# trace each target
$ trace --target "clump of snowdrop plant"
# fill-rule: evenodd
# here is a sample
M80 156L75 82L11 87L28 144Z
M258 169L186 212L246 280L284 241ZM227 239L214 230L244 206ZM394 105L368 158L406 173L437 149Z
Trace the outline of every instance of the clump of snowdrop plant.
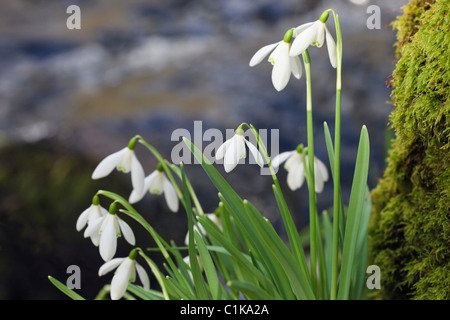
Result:
M340 185L340 158L342 39L339 17L332 9L325 11L318 20L290 28L281 41L274 42L259 49L250 60L250 66L255 66L267 57L272 66L271 82L277 91L285 90L291 76L305 79L305 102L298 110L302 115L306 112L307 126L306 146L300 145L294 150L283 150L279 155L269 155L257 129L252 125L244 122L236 128L235 135L216 149L215 160L223 161L225 174L236 174L233 170L247 154L247 148L260 167L268 166L272 177L260 176L273 180L272 189L284 227L284 234L276 230L264 215L264 208L258 208L238 194L210 160L185 137L184 142L203 169L217 191L217 207L213 213L205 214L183 163L174 164L165 159L157 149L140 136L133 137L127 146L102 160L91 175L93 179L106 178L115 168L125 173L131 172L132 190L128 199L110 191L100 190L95 194L91 206L79 216L75 229L81 231L85 226L84 237L90 237L105 262L99 271L100 277L116 269L114 277L97 298L106 298L105 292L110 292L110 298L116 300L121 298L202 300L211 299L358 299L362 297L367 258L367 227L370 211L367 183L369 155L369 141L366 126L362 127L350 197L343 200ZM336 71L336 94L334 139L325 122L323 127L329 161L316 158L314 148L312 85L313 60L309 52L310 47L322 47L326 40L331 69ZM147 192L152 196L164 195L173 223L187 222L187 233L184 244L164 240L146 218L133 207ZM296 227L293 216L301 214L288 206L284 196L307 191L309 202L309 226ZM127 222L128 218L137 221L154 241L156 247L137 249L134 234ZM146 176L134 150L140 146L148 150L158 163L157 169ZM333 207L318 213L318 196L329 182L333 184ZM122 235L131 248L129 257L115 258L117 242ZM278 169L283 163L287 173L287 189L281 187L277 175ZM50 276L51 281L66 294L75 299L83 298ZM243 137L243 127L248 127L257 140L256 146ZM331 12L334 18L335 38L327 25ZM109 212L100 206L100 199L111 202ZM165 258L164 269L154 261L157 255ZM151 286L146 270L150 271L158 283ZM138 255L147 263L142 266L136 262ZM138 272L142 285L133 284Z

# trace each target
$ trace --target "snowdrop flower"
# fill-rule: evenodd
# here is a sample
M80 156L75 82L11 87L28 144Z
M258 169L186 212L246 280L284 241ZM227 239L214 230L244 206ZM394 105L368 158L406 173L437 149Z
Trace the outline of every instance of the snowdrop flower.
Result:
M101 161L98 165L94 171L92 175L92 179L97 179L102 178L108 175L116 168L116 169L125 173L131 172L132 185L135 191L139 194L144 194L144 179L145 175L142 166L138 160L135 154L134 149L137 142L137 136L136 138L131 139L128 146L108 156Z
M242 125L238 127L234 136L223 143L218 149L215 156L217 161L218 160L224 159L224 168L227 173L233 170L237 165L241 158L246 158L246 151L245 146L246 144L254 158L259 166L262 167L264 166L264 160L261 154L254 145L245 139L243 135L243 130L241 127Z
M136 279L136 271L143 285L144 289L149 290L150 288L150 281L148 276L145 270L141 265L136 262L137 249L133 249L130 253L128 257L120 258L115 258L104 263L100 268L98 274L102 276L111 271L117 268L117 269L111 283L110 295L112 300L118 300L123 297L125 293L128 286L129 282L134 282Z
M93 198L91 206L84 210L81 214L77 220L76 227L77 231L81 231L85 226L90 224L97 219L107 215L108 211L104 208L99 205L99 199L96 194ZM90 237L94 245L97 246L99 245L100 235L98 234L92 234Z
M278 167L282 162L286 161L284 168L288 171L287 180L289 188L293 191L300 188L303 184L305 177L305 167L303 162L302 153L302 147L298 147L296 150L284 152L276 156L272 161L272 167ZM314 157L314 172L315 192L320 194L323 190L324 184L328 179L328 172L326 167L323 162L316 157ZM306 156L306 165L308 165L308 159Z
M271 52L268 61L273 65L272 74L272 81L273 85L278 92L285 88L289 81L291 73L295 78L300 79L303 71L299 56L290 56L291 41L293 34L293 29L289 29L286 33L283 40L279 42L264 46L256 52L250 61L249 65L252 67L258 64Z
M329 10L323 12L321 16L317 21L305 24L300 26L296 28L297 35L291 46L290 51L290 56L293 57L297 56L303 53L310 45L319 47L322 47L325 37L327 44L328 52L330 61L333 68L336 68L336 44L332 36L325 23L329 16Z
M213 214L205 214L207 217L208 218L216 224L219 228L221 227L221 223L219 218L216 214L212 213ZM206 231L202 225L200 224L199 223L197 228L197 225L194 225L194 229L198 231L205 236L206 236ZM189 233L188 231L185 237L185 245L188 246L189 244Z
M133 190L129 198L129 203L135 203L141 200L144 196L147 189L150 194L155 194L159 195L163 193L165 197L167 205L171 211L176 212L178 211L179 205L178 197L176 191L174 187L170 181L166 176L164 172L163 165L159 164L156 170L146 177L144 181L144 193L140 194L135 190Z
M96 234L100 236L99 243L99 248L100 254L104 261L109 261L115 255L117 247L117 238L123 235L126 241L131 245L135 245L135 237L132 230L128 224L117 216L117 208L115 202L110 205L109 213L97 219L87 226L84 235L86 237L91 237Z

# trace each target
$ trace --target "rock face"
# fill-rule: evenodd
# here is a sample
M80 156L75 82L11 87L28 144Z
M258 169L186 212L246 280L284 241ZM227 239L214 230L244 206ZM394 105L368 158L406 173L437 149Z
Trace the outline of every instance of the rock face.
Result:
M382 289L375 295L379 299L441 299L448 300L450 296L450 190L449 186L450 172L449 134L450 122L450 61L449 57L450 37L450 18L448 14L448 1L427 1L413 0L404 9L404 14L394 24L398 34L397 53L399 58L393 76L393 87L392 98L395 108L391 116L391 122L396 134L388 160L388 165L383 178L372 192L374 208L370 229L371 263L380 266Z

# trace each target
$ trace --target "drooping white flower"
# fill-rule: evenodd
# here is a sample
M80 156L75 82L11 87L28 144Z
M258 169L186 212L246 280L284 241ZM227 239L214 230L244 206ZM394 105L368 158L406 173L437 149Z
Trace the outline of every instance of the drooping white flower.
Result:
M129 225L123 220L118 217L115 202L110 207L108 214L97 219L90 223L86 229L83 237L91 237L96 234L99 235L99 248L100 254L104 261L109 261L115 255L117 247L117 238L123 235L126 241L131 245L135 245L135 237L133 232Z
M246 150L245 146L247 145L251 153L259 166L262 167L264 166L264 160L261 154L254 145L245 139L243 135L243 131L240 126L236 131L235 135L231 138L224 142L218 149L215 156L216 160L224 159L224 168L226 172L232 171L237 165L241 159L246 157Z
M165 174L162 165L158 165L157 169L144 179L144 193L140 194L135 190L132 191L129 198L129 203L135 203L141 200L144 196L146 191L148 190L150 194L155 194L159 195L163 193L165 197L167 205L172 212L177 212L179 208L179 202L177 194L175 188Z
M120 258L115 258L106 262L100 267L98 275L102 276L113 270L117 268L117 270L111 282L110 296L112 300L118 300L123 297L125 293L130 282L135 282L136 278L136 271L145 290L150 290L150 281L148 276L145 270L141 265L136 262L136 249L133 249L128 257Z
M297 56L301 54L310 46L316 46L320 48L324 43L324 38L326 40L330 62L334 69L336 66L336 44L332 36L325 23L327 21L330 11L326 10L317 21L304 24L296 28L296 32L297 34L295 40L294 40L290 49L290 56L293 57Z
M219 218L216 214L212 213L213 214L205 214L205 216L216 224L219 228L221 227L221 223ZM206 236L206 231L202 225L200 224L199 223L197 228L197 225L194 225L194 229L198 231L205 236ZM188 231L185 237L185 245L188 246L189 244L189 233Z
M144 178L145 176L143 168L136 156L134 150L138 138L132 138L129 143L128 146L108 156L101 161L97 166L92 175L92 179L99 179L104 177L110 174L115 168L120 171L127 173L131 172L132 185L135 191L139 194L144 194Z
M289 187L292 191L299 189L303 184L305 177L305 167L303 162L302 153L297 150L290 151L284 152L276 156L272 161L272 166L277 168L284 162L286 161L284 167L288 172L287 178L287 182ZM324 163L316 157L314 157L314 172L315 192L320 194L323 190L324 184L328 179L328 171ZM306 156L306 165L308 165L308 159Z
M257 51L249 62L249 66L252 67L258 64L271 52L268 61L273 65L272 74L272 81L273 85L278 92L285 88L289 81L291 74L297 79L301 78L303 70L299 56L290 56L291 41L293 33L293 29L287 31L283 40L263 47Z
M84 210L78 218L76 223L76 227L77 231L81 231L86 225L90 225L94 221L108 214L108 211L99 204L99 200L97 195L95 195L92 202L91 206ZM98 234L92 234L90 237L94 245L97 246L99 245L100 235Z

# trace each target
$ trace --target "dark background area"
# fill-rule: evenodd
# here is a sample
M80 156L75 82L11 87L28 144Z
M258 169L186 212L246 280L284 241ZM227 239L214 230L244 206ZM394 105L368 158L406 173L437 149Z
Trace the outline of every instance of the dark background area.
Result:
M248 67L249 60L261 46L279 41L287 29L317 19L324 10L332 8L340 14L344 43L342 114L342 184L344 199L348 199L361 126L367 125L371 141L369 187L373 188L383 173L386 145L388 117L392 107L388 102L390 90L386 85L393 67L395 34L389 25L406 1L387 1L341 0L333 1L291 0L269 1L218 0L54 1L2 1L0 5L0 272L0 299L66 299L46 278L50 274L65 284L67 267L74 264L81 268L81 295L92 300L113 274L99 278L96 273L103 262L96 248L75 229L76 218L89 205L97 189L107 189L127 197L131 191L129 176L116 172L104 179L92 182L90 175L99 161L107 155L125 146L131 137L139 133L168 159L177 141L170 141L173 130L184 128L193 133L194 121L202 121L203 132L211 128L234 129L242 122L253 123L258 129L280 129L280 152L294 149L300 143L306 143L305 90L304 80L291 79L286 89L279 93L273 88L270 78L271 66L266 61L253 68ZM335 76L325 48L311 48L316 155L327 164L327 156L322 125L326 120L334 133ZM241 196L252 201L283 233L269 176L261 176L255 164L238 167L225 177ZM148 195L135 207L164 238L183 244L186 229L185 212L170 213L162 197ZM187 172L206 212L212 212L218 204L217 193L199 165L188 165ZM300 228L308 224L308 197L306 187L291 193L286 186L286 171L280 170L280 180L290 207ZM67 30L67 6L75 4L81 8L81 30ZM365 24L368 18L367 7L374 3L381 8L381 29L369 30ZM139 145L137 151L147 175L154 170L157 161ZM127 219L136 234L138 247L154 245L139 225ZM332 205L332 183L328 182L323 193L318 196L320 211ZM125 256L131 248L120 238L117 256ZM335 33L331 18L326 25ZM101 202L107 209L109 202L102 197ZM151 257L160 262L156 253Z

